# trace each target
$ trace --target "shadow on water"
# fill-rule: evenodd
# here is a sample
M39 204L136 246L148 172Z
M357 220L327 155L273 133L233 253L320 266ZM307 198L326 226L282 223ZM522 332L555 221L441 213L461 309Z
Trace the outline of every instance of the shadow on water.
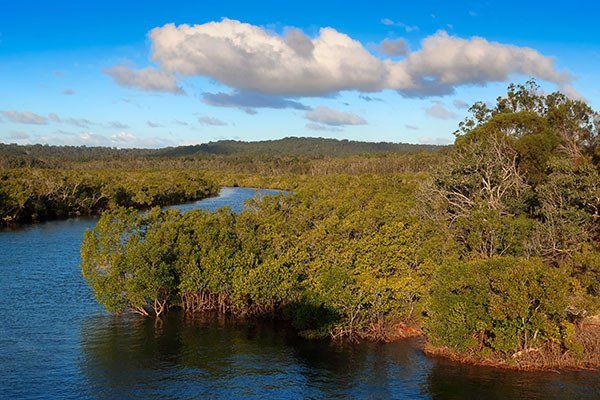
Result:
M412 340L387 344L367 343L348 345L302 339L289 329L271 321L235 321L214 316L187 317L178 312L171 312L160 325L149 319L133 317L94 316L84 321L81 331L81 369L85 376L88 396L103 398L185 398L196 397L229 398L362 398L507 399L515 398L556 399L596 398L598 387L592 380L596 375L589 373L524 373L458 365L441 360L431 360L425 357Z
M529 372L504 370L487 367L481 367L457 364L446 360L436 360L427 378L427 386L432 399L463 399L467 398L504 399L600 399L600 373L591 371L563 371L559 372L547 371Z

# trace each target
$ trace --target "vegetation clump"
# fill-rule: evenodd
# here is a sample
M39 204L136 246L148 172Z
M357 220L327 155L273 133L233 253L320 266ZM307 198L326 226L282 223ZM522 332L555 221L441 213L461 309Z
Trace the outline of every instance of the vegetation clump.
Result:
M82 247L82 270L99 302L112 312L132 311L158 317L176 307L188 312L214 311L236 315L268 315L289 320L298 330L309 337L391 340L420 330L426 336L428 351L468 361L518 367L597 367L600 363L600 333L597 321L600 310L600 148L598 144L598 114L583 102L570 99L559 93L541 94L534 81L512 86L493 108L477 102L471 109L472 116L460 124L454 147L440 152L415 155L355 155L310 157L279 154L271 159L250 155L198 159L187 155L173 160L137 160L135 165L169 162L174 165L203 166L208 176L223 183L292 189L290 194L250 201L243 213L193 211L185 213L155 209L143 214L121 206L105 212L94 229L86 233Z
M96 170L79 171L70 169L12 168L0 170L0 226L74 216L96 214L109 207L118 206L141 208L185 202L204 198L218 193L218 186L208 179L200 172L189 170L136 170L132 171L124 169Z

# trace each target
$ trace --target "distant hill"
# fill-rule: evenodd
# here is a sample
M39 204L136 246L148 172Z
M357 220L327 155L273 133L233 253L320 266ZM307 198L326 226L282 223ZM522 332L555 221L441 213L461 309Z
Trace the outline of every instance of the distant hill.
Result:
M409 144L405 143L377 142L367 142L343 140L320 138L296 137L288 137L283 139L251 142L224 140L197 145L166 148L157 150L155 155L167 157L213 155L273 156L306 156L310 157L321 156L341 156L361 154L430 151L439 150L443 146Z
M404 153L425 151L429 152L440 150L443 146L382 142L366 142L320 138L294 137L288 137L283 139L251 142L224 140L197 145L170 147L158 149L121 149L106 147L69 146L0 144L0 157L22 162L28 165L43 164L41 160L58 159L80 161L109 159L158 157L163 158L201 158L213 156L266 157L298 156L303 157L343 156L363 154Z

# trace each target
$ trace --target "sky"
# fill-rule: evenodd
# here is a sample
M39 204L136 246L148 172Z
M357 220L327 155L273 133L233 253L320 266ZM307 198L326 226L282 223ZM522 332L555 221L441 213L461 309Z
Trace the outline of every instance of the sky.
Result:
M545 1L429 1L411 2L389 1L187 1L16 1L0 0L0 141L5 143L137 147L160 147L193 144L225 139L253 141L295 136L327 137L353 140L445 144L453 141L452 133L475 101L494 102L511 82L521 83L534 76L544 92L561 91L571 97L584 99L597 111L600 107L600 1L549 2Z

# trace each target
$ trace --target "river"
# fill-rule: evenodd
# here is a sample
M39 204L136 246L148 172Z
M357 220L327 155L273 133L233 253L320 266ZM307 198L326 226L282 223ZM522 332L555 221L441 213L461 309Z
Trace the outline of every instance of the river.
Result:
M43 223L0 232L0 399L38 399L57 398L72 399L221 398L225 399L252 398L295 398L498 399L600 399L600 375L593 372L516 372L460 365L425 357L412 340L386 344L367 343L347 345L301 339L288 329L271 322L237 322L209 316L189 318L173 311L160 326L149 319L131 316L116 317L108 314L97 304L82 277L79 266L79 250L83 232L94 225L96 218L79 218ZM173 207L183 210L198 208L213 210L226 205L239 212L245 200L258 194L272 194L278 192L245 188L223 188L219 196Z

